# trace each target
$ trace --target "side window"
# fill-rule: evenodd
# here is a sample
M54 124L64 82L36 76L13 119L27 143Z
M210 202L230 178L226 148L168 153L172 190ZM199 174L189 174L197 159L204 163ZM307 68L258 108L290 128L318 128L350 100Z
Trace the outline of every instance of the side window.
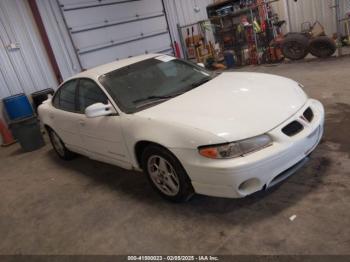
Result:
M76 110L75 96L76 90L76 85L77 81L75 79L64 84L59 90L53 101L54 106L62 110L73 112L77 111Z
M80 79L79 84L79 94L78 98L79 104L79 112L84 113L86 108L91 105L97 103L101 103L106 104L108 103L108 99L107 97L98 85L92 80L84 79Z

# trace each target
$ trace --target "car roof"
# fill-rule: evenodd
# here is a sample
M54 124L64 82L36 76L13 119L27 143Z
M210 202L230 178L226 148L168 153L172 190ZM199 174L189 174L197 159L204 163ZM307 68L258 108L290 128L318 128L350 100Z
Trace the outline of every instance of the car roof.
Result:
M152 58L157 56L164 55L162 54L144 54L146 55L142 55L129 58L116 61L106 64L92 68L75 75L69 79L68 80L76 78L89 78L96 79L100 76L107 73L118 69L138 62Z

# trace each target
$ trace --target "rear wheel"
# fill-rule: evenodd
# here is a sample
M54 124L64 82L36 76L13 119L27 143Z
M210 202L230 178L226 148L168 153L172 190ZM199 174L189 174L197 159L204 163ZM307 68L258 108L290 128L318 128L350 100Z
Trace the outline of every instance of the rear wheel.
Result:
M326 36L320 36L310 41L310 53L315 56L321 58L326 58L331 56L335 53L336 49L336 46L334 41L328 37Z
M299 60L305 58L309 51L308 47L309 45L309 38L302 34L289 34L283 41L281 46L282 48L282 52L285 57L292 60Z
M144 151L142 155L142 166L144 171L147 175L150 182L153 188L164 198L171 201L178 202L184 202L190 199L194 192L191 182L186 172L179 161L167 150L161 147L157 146L148 146Z
M76 154L68 150L65 146L63 142L57 134L56 132L51 129L48 131L51 143L55 151L60 158L66 160L72 160L76 155Z

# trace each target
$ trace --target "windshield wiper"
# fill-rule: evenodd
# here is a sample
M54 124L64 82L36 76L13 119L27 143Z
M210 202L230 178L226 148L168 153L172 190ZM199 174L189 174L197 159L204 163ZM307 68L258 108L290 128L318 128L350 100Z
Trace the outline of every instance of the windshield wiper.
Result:
M156 100L156 101L169 99L175 97L172 95L167 95L161 96L151 95L153 96L148 96L148 97L135 100L132 102L135 104L146 101L151 100Z
M191 89L195 88L205 83L210 81L212 78L210 77L206 77L208 78L205 78L191 84Z

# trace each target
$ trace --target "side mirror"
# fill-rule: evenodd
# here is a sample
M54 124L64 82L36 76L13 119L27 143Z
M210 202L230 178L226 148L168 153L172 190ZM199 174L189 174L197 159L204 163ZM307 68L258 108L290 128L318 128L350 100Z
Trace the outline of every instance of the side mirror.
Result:
M205 68L205 67L204 63L197 63L198 66Z
M115 113L113 108L110 104L96 103L89 106L85 109L85 115L89 118L93 118L103 116L107 116L112 114Z

